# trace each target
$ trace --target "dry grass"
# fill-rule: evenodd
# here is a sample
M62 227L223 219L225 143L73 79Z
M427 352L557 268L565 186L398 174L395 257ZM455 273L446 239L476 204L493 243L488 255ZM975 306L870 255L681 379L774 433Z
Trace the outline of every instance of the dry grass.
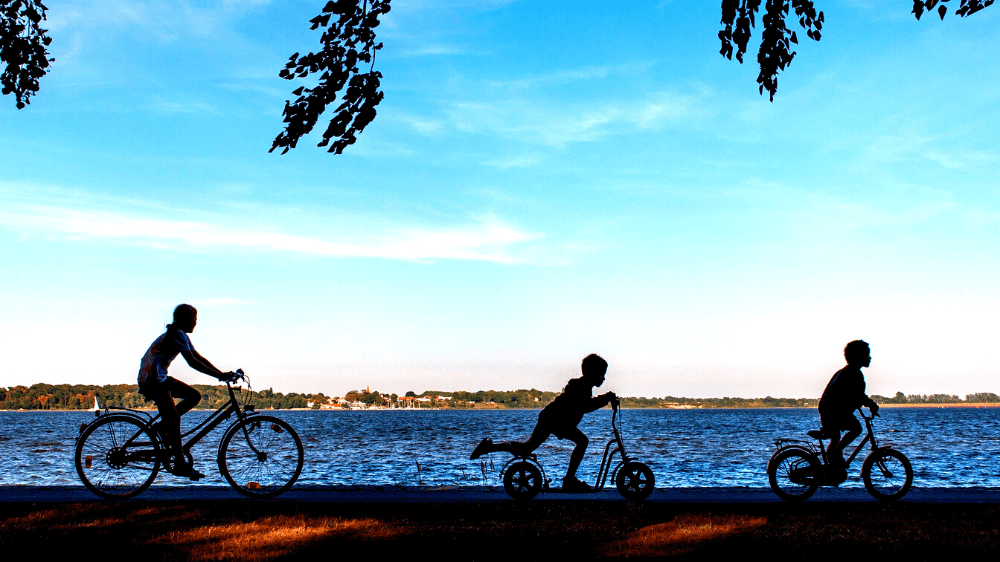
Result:
M127 503L97 502L39 506L0 503L0 552L34 552L44 559L75 559L88 552L108 559L269 561L295 558L368 557L377 552L429 552L442 559L588 559L595 558L744 559L752 551L790 559L841 559L848 556L885 555L918 559L975 557L1000 551L1000 508L992 505L840 504L692 505L560 502L473 504L331 504L233 501L229 502Z
M605 557L668 557L693 552L699 544L745 533L766 525L766 518L761 516L701 514L688 514L684 513L667 522L645 526L631 533L625 538L603 546L600 550L600 554Z

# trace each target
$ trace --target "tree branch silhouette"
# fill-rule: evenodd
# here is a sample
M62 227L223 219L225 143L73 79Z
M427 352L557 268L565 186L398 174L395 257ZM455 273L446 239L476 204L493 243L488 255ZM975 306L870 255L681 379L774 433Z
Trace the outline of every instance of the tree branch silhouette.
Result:
M382 48L382 42L376 43L375 31L381 17L390 11L390 0L331 0L326 3L321 13L310 21L313 31L324 27L319 51L302 56L294 53L278 76L290 80L319 77L314 87L300 86L291 92L298 98L293 102L286 101L283 112L284 130L276 136L269 153L280 147L282 155L295 147L302 136L311 132L330 105L339 102L318 146L328 147L328 152L341 154L372 121L385 94L379 89L382 74L374 69L376 52ZM762 27L757 59L760 70L757 80L760 95L766 90L772 103L778 86L778 74L789 66L796 54L791 45L798 44L797 34L787 26L788 17L795 17L808 38L819 42L824 21L823 11L817 11L813 0L721 0L720 54L731 60L734 55L741 65L759 15ZM40 26L46 18L46 8L40 0L0 0L0 63L5 65L0 80L3 95L14 94L17 108L22 110L39 90L39 81L51 68L47 48L52 40ZM936 12L942 20L953 0L913 0L912 12L918 21L925 12ZM959 5L953 13L960 17L970 16L992 5L995 0L957 0Z
M55 61L48 57L47 48L52 39L46 35L47 30L40 27L42 21L46 19L46 8L39 0L0 0L0 64L5 65L0 80L0 89L3 95L14 94L17 108L22 109L30 102L30 98L39 91L39 79L49 71L50 63Z
M375 53L382 48L382 43L375 43L375 29L379 24L379 18L390 10L389 0L337 0L327 2L321 14L310 20L311 29L326 28L321 38L322 48L318 53L310 53L300 57L298 53L293 54L279 76L288 80L299 79L320 73L319 83L311 88L302 86L291 92L298 97L294 102L286 101L283 113L285 128L275 139L269 153L282 146L282 154L295 147L299 139L310 132L326 109L340 97L340 104L325 131L319 147L329 146L328 152L340 154L376 116L376 107L385 95L379 88L382 74L374 69ZM359 64L368 67L366 73L359 69Z

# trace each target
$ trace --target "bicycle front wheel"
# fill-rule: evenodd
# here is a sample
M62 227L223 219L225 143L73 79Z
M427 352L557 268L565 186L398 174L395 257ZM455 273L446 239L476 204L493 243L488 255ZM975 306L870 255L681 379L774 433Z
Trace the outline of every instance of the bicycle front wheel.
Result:
M862 477L866 488L873 497L885 501L894 501L900 499L910 490L913 479L913 471L910 462L902 453L890 448L880 448L869 455L865 460L862 467Z
M245 496L257 498L268 498L277 496L291 487L299 476L303 465L303 447L297 434L287 422L273 416L255 415L235 424L228 429L220 445L219 456L219 465L221 473L232 487Z
M78 440L75 452L75 465L79 476L86 487L98 496L109 499L124 499L136 496L152 484L160 468L160 444L141 420L132 416L110 415L97 420L86 428Z

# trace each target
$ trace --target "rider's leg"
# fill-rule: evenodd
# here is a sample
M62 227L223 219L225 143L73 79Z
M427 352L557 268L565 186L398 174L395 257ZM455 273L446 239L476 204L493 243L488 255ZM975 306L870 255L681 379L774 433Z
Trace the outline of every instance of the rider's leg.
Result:
M518 442L512 441L493 444L492 451L505 451L516 455L525 456L531 453L541 445L550 436L550 430L541 422L537 424L528 440L523 442Z
M843 452L851 442L861 435L862 431L860 424L852 414L849 420L845 420L845 425L840 428L846 431L844 435L837 444L838 454L836 458L842 465L845 461L843 456Z
M178 419L197 405L203 397L199 391L183 382L177 380L172 377L168 377L169 391L172 396L181 400L176 406L176 410L178 414Z
M164 388L161 392L157 392L152 398L157 406L161 416L163 431L166 435L167 441L166 445L171 449L178 459L183 459L180 426L180 414L169 391Z
M573 427L564 431L564 434L560 437L572 441L576 446L571 455L565 479L576 480L576 472L583 459L589 443L588 437L577 427Z

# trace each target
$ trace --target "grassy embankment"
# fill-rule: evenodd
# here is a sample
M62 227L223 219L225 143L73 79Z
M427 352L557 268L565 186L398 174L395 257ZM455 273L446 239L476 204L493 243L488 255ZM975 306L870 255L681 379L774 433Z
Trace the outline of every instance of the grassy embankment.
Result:
M312 559L430 555L436 559L502 559L658 557L698 560L706 558L746 559L755 552L773 559L829 559L878 554L917 559L981 557L1000 550L1000 507L992 505L842 504L671 505L582 502L552 502L481 504L309 504L278 502L85 503L40 505L0 503L0 552L19 552L46 559L88 558L148 560L275 560L297 557Z

